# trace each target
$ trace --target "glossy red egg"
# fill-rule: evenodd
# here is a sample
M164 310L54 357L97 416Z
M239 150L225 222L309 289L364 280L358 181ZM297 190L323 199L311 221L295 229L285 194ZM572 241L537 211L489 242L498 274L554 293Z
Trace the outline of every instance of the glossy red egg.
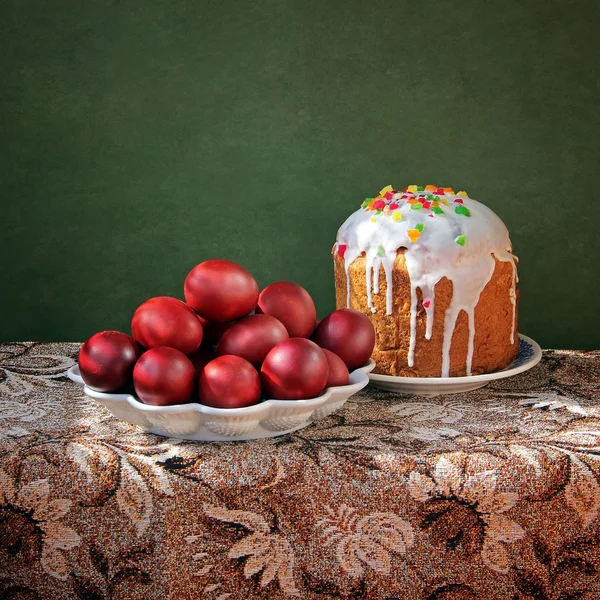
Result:
M166 347L156 347L149 350L142 355L135 366L133 373L134 388L139 399L146 404L161 406L181 404L188 402L191 398L194 391L196 376L195 368L187 356L177 349Z
M266 287L260 294L255 312L271 315L276 318L284 324L290 337L310 337L315 327L316 319L316 310L314 302L309 293L301 286L293 282L284 281L274 283Z
M224 322L236 320L248 314L253 311L257 303L259 290L257 283L250 273L238 264L225 260L208 260L194 267L187 276L184 286L184 293L187 303L203 317L211 321Z
M121 390L131 385L134 366L142 351L133 338L121 332L110 330L97 333L90 337L83 345L79 354L79 367L81 375L86 385L92 389L102 392L113 392Z
M261 368L261 378L265 389L269 397L275 399L289 400L308 399L318 396L326 386L329 368L327 359L323 351L313 342L304 338L291 338L281 342L271 349L265 359Z
M201 344L203 337L203 329L201 321L192 309L182 301L172 297L160 296L148 300L138 307L134 314L131 325L133 337L144 347L148 349L160 346L165 346L177 349L186 354L194 352Z
M343 360L350 371L362 366L368 361L373 351L375 343L375 331L371 322L367 316L360 312L352 309L341 309L333 312L327 316L320 322L313 335L313 339L319 346L335 353Z
M329 372L327 380L326 387L341 386L349 385L349 372L347 367L343 360L339 356L327 349L322 349L327 359L329 368Z
M235 355L246 359L258 369L268 353L277 343L289 338L288 332L283 324L274 317L263 314L258 314L245 317L229 328L222 336L216 348L217 355Z
M261 385L259 373L247 360L238 356L226 355L215 359L205 366L200 376L198 389L201 403L207 406L218 408L240 408L255 404L260 400L261 392Z

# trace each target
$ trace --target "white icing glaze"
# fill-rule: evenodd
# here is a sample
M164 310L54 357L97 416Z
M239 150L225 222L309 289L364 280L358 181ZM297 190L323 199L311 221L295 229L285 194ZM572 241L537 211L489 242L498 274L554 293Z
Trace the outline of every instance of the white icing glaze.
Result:
M469 329L467 361L467 374L471 374L475 332L474 312L481 293L492 277L495 266L494 258L512 263L513 269L513 284L509 293L513 308L513 324L510 339L512 345L515 339L516 301L515 287L517 279L516 266L507 228L492 210L475 200L462 195L448 194L432 194L447 201L448 205L440 204L443 214L436 214L425 208L413 210L407 200L426 193L396 193L392 200L398 203L402 218L399 222L393 219L391 210L377 215L374 210L359 209L349 217L339 230L335 250L345 244L344 258L347 283L347 306L350 307L350 279L348 273L349 266L364 253L366 258L366 275L367 303L372 312L376 312L373 302L373 294L379 294L379 270L382 265L386 279L386 314L392 314L393 300L392 270L398 248L405 248L405 261L411 284L411 310L408 367L414 366L418 304L417 288L421 289L423 301L430 300L426 309L426 339L431 339L435 305L435 285L444 276L453 283L453 296L444 318L442 361L442 377L448 377L450 368L450 349L456 321L462 309L467 313ZM407 231L416 229L419 224L424 225L419 238L412 243ZM470 216L455 213L458 198L470 212ZM459 235L467 236L464 247L455 241Z

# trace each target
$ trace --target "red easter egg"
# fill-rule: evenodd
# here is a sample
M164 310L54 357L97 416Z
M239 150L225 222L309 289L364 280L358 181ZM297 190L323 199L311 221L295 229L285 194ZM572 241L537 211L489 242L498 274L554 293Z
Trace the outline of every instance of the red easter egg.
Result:
M350 371L364 365L370 359L375 343L375 331L371 322L367 316L360 312L352 309L341 309L333 312L327 316L320 322L313 335L313 339L319 346L335 353L344 361Z
M278 343L289 338L288 332L283 324L274 317L263 314L258 314L245 317L229 328L223 335L216 348L217 355L235 355L244 358L259 369L269 351Z
M218 408L240 408L255 404L260 400L261 390L260 378L256 369L246 360L238 356L226 355L217 358L206 365L199 378L199 390L200 402L207 406Z
M131 325L133 337L144 347L148 349L160 346L167 346L179 350L185 354L193 353L200 345L203 338L203 329L201 321L191 308L182 301L172 297L160 296L148 300L138 307L134 314Z
M192 363L181 351L168 347L156 347L149 350L142 355L135 366L133 373L134 387L137 395L141 401L147 404L159 406L166 406L186 403L190 400L194 391L196 372Z
M212 321L223 322L236 320L252 312L256 305L259 290L258 285L250 273L242 267L230 261L224 260L208 260L198 265L192 269L186 278L184 286L184 293L187 303L196 311L205 318Z
M326 386L329 368L327 359L323 351L313 342L304 338L292 338L281 342L271 349L264 360L261 370L261 378L264 386L270 398L288 400L309 399L318 396Z
M305 289L296 283L285 281L274 283L266 287L260 294L255 312L271 315L282 322L288 331L290 337L309 337L314 329L316 321L316 309L313 299Z
M83 345L79 354L79 367L82 378L87 386L97 391L104 392L113 392L125 388L131 384L134 366L142 351L133 338L121 332L109 330L97 333L90 337Z
M349 372L347 367L343 360L339 356L327 349L322 349L327 359L329 368L329 372L327 380L326 387L341 386L349 385Z

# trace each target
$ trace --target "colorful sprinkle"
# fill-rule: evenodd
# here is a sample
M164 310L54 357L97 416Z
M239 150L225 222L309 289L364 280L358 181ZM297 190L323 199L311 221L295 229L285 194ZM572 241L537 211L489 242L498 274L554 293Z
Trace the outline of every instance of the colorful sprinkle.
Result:
M394 202L393 202L389 205L389 209L393 211L394 210L398 209L399 207L398 203Z
M392 215L392 217L393 221L398 222L402 220L402 216L401 212L397 211L394 211Z
M456 198L454 201L454 203L456 203L463 204L463 200L460 198Z
M431 304L431 300L429 299L427 299L423 301L423 307L427 309L428 308L429 308Z
M371 222L374 222L374 224L377 220L378 219L374 216L372 217L371 218Z
M378 245L377 250L377 256L380 257L384 256L385 252L383 247L382 245Z
M417 186L415 185L409 185L406 189L406 191L412 193L416 193L417 191Z
M375 201L374 201L373 205L372 205L374 209L379 210L384 208L386 204L385 204L384 200L379 199Z
M422 232L424 228L424 225L422 223L418 223L415 227L419 232Z
M460 204L456 206L455 211L456 214L460 214L468 217L472 216L468 208L461 204Z
M445 193L450 195L454 195L454 192L452 188L448 187L449 188L443 188L444 192Z
M433 213L429 213L428 216L428 217L433 218L434 218L434 214Z
M431 207L432 203L429 201L423 201L423 206L425 209L429 209Z
M417 229L410 229L406 231L410 239L413 243L419 239L420 235L420 231Z
M414 202L416 203L412 203L411 208L413 210L419 210L423 208L423 204L419 202Z
M417 186L417 191L419 192L423 192L425 188L422 186Z
M435 201L433 201L432 204L434 206L439 206L439 202Z
M464 235L459 235L455 240L456 243L462 246L465 246L466 240L466 236Z
M437 205L433 205L432 208L433 213L438 214L436 215L444 214L443 210Z
M446 206L450 206L449 205L448 201L444 198L440 198L439 201L441 203Z
M419 201L415 198L411 198L407 200L407 203L410 204L414 204L418 202Z
M386 205L383 209L383 213L385 216L389 216L390 212L391 212L390 207Z
M337 252L339 257L344 258L345 253L347 248L347 245L345 244L338 244Z
M468 195L466 191L459 191L458 193L457 191L457 196L461 196L467 198L468 198Z
M388 192L393 190L393 186L389 185L380 190L379 195L383 196Z
M435 198L434 195L430 194L427 194L426 199L429 201L434 201Z
M424 189L424 191L429 192L435 192L436 188L437 190L436 186L432 185L426 185Z
M437 188L435 192L435 194L440 195L444 195L445 193L443 188Z

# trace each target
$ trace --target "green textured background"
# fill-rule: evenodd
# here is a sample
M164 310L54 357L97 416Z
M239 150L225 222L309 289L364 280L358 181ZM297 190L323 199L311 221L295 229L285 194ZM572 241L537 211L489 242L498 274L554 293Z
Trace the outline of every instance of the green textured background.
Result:
M599 296L600 146L599 2L545 0L486 2L480 0L424 1L293 0L215 1L6 0L0 4L0 127L1 219L0 340L83 340L98 329L127 329L132 311L148 296L167 294L182 297L182 282L189 268L210 257L223 257L242 262L262 285L281 278L300 282L314 295L321 315L333 309L334 298L330 250L338 227L363 199L388 184L432 183L463 189L492 207L507 223L520 264L521 292L520 329L547 347L600 348Z

